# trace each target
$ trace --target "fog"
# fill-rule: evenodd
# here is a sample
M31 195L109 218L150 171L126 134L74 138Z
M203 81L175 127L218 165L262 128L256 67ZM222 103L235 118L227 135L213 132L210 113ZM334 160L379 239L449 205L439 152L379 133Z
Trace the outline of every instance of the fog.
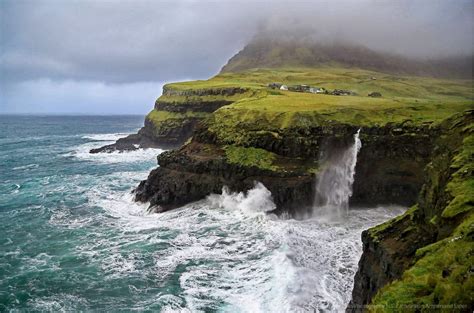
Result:
M341 1L203 1L189 0L167 1L7 1L0 1L0 75L0 112L79 113L144 113L151 109L163 83L189 79L204 79L216 74L228 59L256 35L264 33L279 36L303 36L317 42L346 41L366 46L372 49L419 58L432 58L473 53L473 1L408 0L386 1L365 0Z

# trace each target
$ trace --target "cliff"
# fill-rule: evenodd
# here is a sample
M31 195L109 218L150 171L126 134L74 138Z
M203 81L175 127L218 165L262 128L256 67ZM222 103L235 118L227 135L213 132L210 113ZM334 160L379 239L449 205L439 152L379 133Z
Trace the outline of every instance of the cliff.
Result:
M472 261L472 110L472 80L443 80L426 77L401 76L366 70L333 67L329 68L300 68L256 69L233 73L222 73L208 80L168 85L147 119L151 124L146 128L154 137L166 140L187 141L179 148L158 155L159 166L135 190L135 200L150 203L150 211L163 212L203 198L212 193L219 193L225 185L232 191L247 191L259 180L271 191L276 205L275 213L304 218L311 214L318 173L325 165L325 157L352 143L354 133L359 129L362 146L358 159L351 206L373 206L385 203L413 206L405 215L363 233L364 251L355 280L353 298L348 311L373 310L388 311L411 310L403 305L414 304L423 310L425 304L461 304L463 309L473 306L469 296L473 288L469 265ZM306 84L331 90L336 88L353 91L354 96L341 96L277 90L266 86L273 81L289 85ZM175 136L166 136L166 129L180 129ZM375 91L381 93L383 97L374 98L367 95ZM185 123L192 125L183 133Z
M186 89L186 83L177 83L165 85L161 96L156 100L154 108L145 118L144 126L136 133L120 139L115 143L91 150L91 153L134 150L141 148L176 148L183 144L191 135L199 121L207 117L210 113L223 106L230 104L239 99L244 97L249 96L249 89L243 88L239 86L225 85L215 85L210 88L204 88Z
M201 123L192 124L195 130L191 139L179 149L158 156L159 167L136 190L136 200L149 202L155 211L167 210L200 199L213 192L219 192L225 184L235 191L247 190L256 181L261 181L273 192L278 210L304 216L312 202L315 177L319 169L321 156L331 150L343 147L351 141L354 133L360 128L363 147L360 153L352 201L352 205L374 205L383 203L414 204L423 181L423 169L430 160L435 139L440 132L439 123L448 116L465 109L471 104L471 92L468 81L446 81L429 78L394 76L371 71L333 68L329 69L265 69L236 73L221 74L209 80L168 85L151 115L157 114L154 125L169 125L170 118L176 114L183 118L203 113ZM358 96L337 96L285 91L268 88L267 84L275 81L290 84L309 84L323 87L329 90L338 87L354 91ZM374 98L366 96L373 91L381 92L384 97ZM180 122L176 127L182 127L186 123Z
M169 148L177 148L190 138L197 124L219 108L245 98L257 98L266 84L277 81L287 84L314 84L331 89L348 89L355 93L366 95L372 92L382 92L383 95L426 99L430 96L417 94L416 91L426 92L448 96L456 96L460 83L443 85L441 80L434 81L428 77L472 79L472 56L446 58L435 60L414 60L374 51L364 47L351 44L323 44L301 39L289 39L284 36L257 36L241 51L231 58L218 75L209 80L169 84L164 86L162 96L156 101L154 109L146 116L144 125L138 133L119 139L116 143L96 149L91 149L91 153L133 150L152 147ZM375 80L382 78L382 84ZM417 78L412 75L427 76Z
M467 111L443 122L441 126L442 135L436 138L432 161L425 168L425 182L416 205L403 215L376 227L363 232L362 237L364 251L360 260L351 301L348 308L348 313L368 310L376 312L423 311L431 312L437 310L471 312L474 305L472 297L474 286L471 267L474 262L474 175L474 123L473 111Z

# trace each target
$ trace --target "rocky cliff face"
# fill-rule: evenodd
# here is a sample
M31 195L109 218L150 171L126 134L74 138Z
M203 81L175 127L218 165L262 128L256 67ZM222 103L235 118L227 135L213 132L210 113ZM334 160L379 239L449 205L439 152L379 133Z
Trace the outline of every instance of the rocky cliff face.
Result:
M386 223L363 232L362 236L363 252L355 279L352 299L347 311L352 312L373 311L396 312L411 304L409 311L421 311L430 309L429 305L446 305L447 311L472 311L473 304L472 295L474 283L472 275L474 226L473 166L474 156L473 111L467 111L443 123L441 127L442 134L436 138L432 160L425 169L424 184L417 204L405 214Z
M359 153L351 202L351 206L385 204L397 204L407 206L414 204L423 183L423 169L430 160L434 144L434 139L439 135L439 129L428 124L418 126L408 123L402 123L401 125L389 124L382 127L361 128L361 138L363 145Z
M90 151L92 153L135 150L141 148L177 148L190 138L197 124L211 113L223 106L231 104L241 95L245 95L249 90L241 87L223 87L199 89L175 89L170 85L164 85L162 96L156 100L154 109L146 116L144 126L136 133L120 139L115 143L98 148Z
M314 177L306 169L315 164L306 164L302 161L278 156L270 163L266 163L265 159L273 159L275 155L262 149L235 147L231 146L227 147L218 146L211 142L203 142L205 129L200 129L190 143L179 149L163 153L158 158L159 167L152 171L147 179L141 182L135 191L137 201L150 202L150 206L154 212L162 212L205 197L211 193L220 193L225 185L234 191L245 191L252 188L257 181L262 183L273 193L278 212L287 211L295 213L295 208L299 208L301 213L310 208ZM233 162L232 153L256 154L255 158L247 164ZM285 171L281 168L284 163L286 167Z
M314 186L320 161L324 156L333 150L346 147L352 143L354 134L358 128L350 125L337 124L332 126L321 126L302 129L287 129L278 134L270 134L266 132L256 132L246 139L252 146L240 146L233 142L224 142L204 124L198 128L190 143L177 150L164 153L158 157L159 168L152 171L147 180L143 181L136 190L136 200L144 202L149 201L156 212L174 208L189 202L201 199L212 193L219 193L224 185L235 191L244 191L250 189L256 180L262 182L274 195L278 213L287 212L296 217L306 216L311 213L311 207L314 196ZM379 128L365 128L361 130L362 147L357 167L358 174L355 181L352 205L375 205L385 203L414 204L422 183L422 169L428 163L433 145L432 139L437 130L429 126L412 126L406 125L389 125ZM245 157L257 151L261 151L262 155L251 162L233 161L229 149L241 149ZM268 164L262 164L261 159L269 158Z

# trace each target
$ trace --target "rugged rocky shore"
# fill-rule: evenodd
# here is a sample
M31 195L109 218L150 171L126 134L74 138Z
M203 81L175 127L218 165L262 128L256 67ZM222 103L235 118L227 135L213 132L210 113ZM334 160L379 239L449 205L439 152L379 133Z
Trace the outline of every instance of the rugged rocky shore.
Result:
M393 73L412 73L396 66L386 73L384 57L375 71L352 67L337 59L317 66L318 58L308 67L291 68L284 64L273 64L267 68L255 68L253 56L260 53L264 59L274 51L273 46L262 53L251 47L234 57L220 74L208 80L168 84L145 120L145 126L137 133L93 152L131 150L141 147L175 148L158 155L158 165L134 191L136 201L151 203L148 210L159 213L202 199L211 193L220 193L224 185L232 191L246 191L260 181L271 191L276 207L274 213L303 218L311 215L318 175L327 165L329 159L354 143L354 133L360 130L361 147L356 166L350 207L395 204L412 207L406 214L362 233L363 250L348 311L429 311L434 304L462 305L461 310L468 311L472 306L473 222L473 159L472 80L443 80L430 77L402 76ZM274 82L289 85L309 85L331 90L341 89L355 91L353 96L322 95L267 88ZM368 97L375 92L381 93L384 97ZM324 57L331 58L332 52Z
M468 311L473 305L472 299L461 290L472 290L473 232L473 203L472 191L473 169L473 111L465 111L437 125L388 124L382 127L361 127L362 148L358 159L352 205L374 205L384 203L414 205L405 215L362 233L363 253L355 279L353 297L347 311L355 312L381 309L396 312L406 305L419 304L419 308L429 304L460 304L459 311ZM261 182L273 193L277 214L288 213L296 218L311 215L311 206L314 196L314 184L325 153L332 153L349 145L358 126L340 124L329 127L317 127L306 129L291 129L266 139L262 137L251 139L256 144L251 147L242 147L222 142L205 122L198 127L190 141L179 149L166 152L158 157L159 167L152 171L147 179L141 182L135 192L137 201L150 202L151 211L162 212L205 197L211 193L219 193L224 185L235 191L244 191L253 187L255 181Z
M441 98L453 104L437 104L433 111L433 99L411 98L375 98L351 97L343 107L338 97L323 95L319 96L268 90L262 82L248 84L231 80L245 86L222 89L222 80L228 80L228 73L213 81L177 85L178 92L167 92L158 100L154 111L160 121L149 127L167 125L174 114L200 114L187 135L188 140L177 149L168 151L158 156L158 166L135 190L136 201L150 203L150 212L163 212L203 198L212 193L220 193L224 185L232 191L245 191L253 187L256 181L263 183L272 193L276 207L274 214L288 214L296 218L305 218L311 215L318 174L326 166L326 159L353 144L353 136L359 129L362 146L358 156L351 207L396 204L413 207L404 215L363 233L363 253L355 279L353 297L347 311L398 311L406 304L444 304L461 303L465 308L472 306L472 300L463 296L462 289L473 290L469 265L472 261L472 212L472 165L472 111L466 110L472 101L468 90L462 97ZM413 97L415 90L405 95ZM389 88L382 93L391 95ZM203 92L203 87L214 91ZM451 294L446 288L456 290Z

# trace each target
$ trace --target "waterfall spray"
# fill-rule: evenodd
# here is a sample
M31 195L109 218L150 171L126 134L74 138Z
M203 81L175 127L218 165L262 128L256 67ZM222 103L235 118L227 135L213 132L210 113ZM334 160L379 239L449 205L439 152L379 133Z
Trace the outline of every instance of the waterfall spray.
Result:
M360 128L354 135L354 143L342 152L335 155L331 155L329 160L324 165L324 167L317 177L316 191L313 211L315 215L331 218L340 218L348 211L349 199L352 194L352 187L354 180L354 176L358 153L361 147L361 142L359 138Z

